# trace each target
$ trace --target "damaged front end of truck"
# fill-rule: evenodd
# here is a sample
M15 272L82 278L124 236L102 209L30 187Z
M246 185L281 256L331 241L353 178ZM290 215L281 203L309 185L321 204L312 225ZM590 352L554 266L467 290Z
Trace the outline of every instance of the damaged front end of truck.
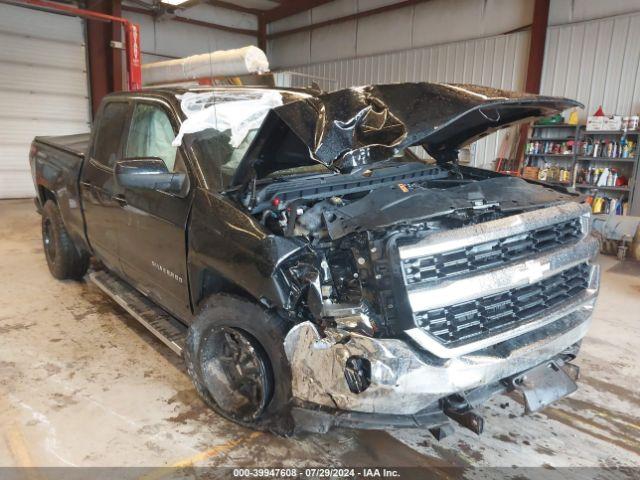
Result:
M569 362L575 357L580 341L587 332L599 284L599 268L591 262L597 251L597 243L589 234L589 210L578 203L560 203L535 209L506 212L500 217L480 209L461 220L458 213L438 215L425 222L352 232L335 240L328 236L311 244L311 253L286 261L287 274L299 295L293 309L296 323L285 338L285 350L291 366L295 423L301 428L323 431L335 425L377 429L386 426L424 426L434 429L434 434L441 437L450 417L479 434L483 421L472 411L492 395L516 389L524 394L527 411L536 411L574 390L577 371ZM514 190L527 190L526 184Z
M439 439L449 431L450 419L480 434L484 421L473 409L495 394L516 390L523 394L527 411L535 411L576 390L577 367L571 365L589 325L599 286L599 271L593 260L599 248L590 234L590 210L577 196L564 190L457 164L458 149L498 129L579 105L571 100L509 92L473 86L418 83L363 87L299 99L271 108L234 174L232 194L242 203L256 228L290 246L282 251L271 249L269 285L260 301L293 323L283 343L291 371L292 414L298 428L323 432L334 426L365 428L424 426Z

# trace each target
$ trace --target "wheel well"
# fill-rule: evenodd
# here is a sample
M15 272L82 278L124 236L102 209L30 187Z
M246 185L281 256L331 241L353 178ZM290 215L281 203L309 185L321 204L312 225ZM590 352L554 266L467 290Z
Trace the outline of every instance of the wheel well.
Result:
M197 310L211 295L223 293L230 294L244 298L255 303L256 299L252 295L241 287L215 272L205 268L200 274L199 286L199 290L194 303Z

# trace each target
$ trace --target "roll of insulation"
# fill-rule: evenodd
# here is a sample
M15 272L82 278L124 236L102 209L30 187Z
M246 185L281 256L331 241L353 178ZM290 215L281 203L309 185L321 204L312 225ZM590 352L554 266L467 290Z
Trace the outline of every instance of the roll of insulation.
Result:
M153 85L194 80L202 78L237 76L258 73L263 73L269 71L269 64L265 54L262 50L254 46L249 46L238 49L212 52L179 59L150 63L142 66L142 75L143 85Z

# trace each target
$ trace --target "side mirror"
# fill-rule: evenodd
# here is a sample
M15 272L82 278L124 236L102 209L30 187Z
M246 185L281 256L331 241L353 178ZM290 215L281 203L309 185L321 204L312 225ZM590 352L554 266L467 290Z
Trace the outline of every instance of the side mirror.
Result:
M122 187L135 189L158 190L177 195L183 194L187 180L187 174L178 172L169 172L163 160L157 157L146 157L144 158L129 158L122 160L116 162L114 172L116 184Z

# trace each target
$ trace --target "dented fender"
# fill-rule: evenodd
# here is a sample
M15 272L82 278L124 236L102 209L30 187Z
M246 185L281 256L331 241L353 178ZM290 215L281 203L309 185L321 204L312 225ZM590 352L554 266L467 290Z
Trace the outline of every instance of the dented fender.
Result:
M287 267L289 261L300 255L310 255L305 243L297 239L277 236L265 230L263 226L249 214L240 209L232 200L222 195L198 189L195 195L187 233L188 249L188 266L191 294L194 305L203 300L202 281L205 274L217 276L220 282L230 283L241 288L259 302L270 307L290 308L299 292Z

